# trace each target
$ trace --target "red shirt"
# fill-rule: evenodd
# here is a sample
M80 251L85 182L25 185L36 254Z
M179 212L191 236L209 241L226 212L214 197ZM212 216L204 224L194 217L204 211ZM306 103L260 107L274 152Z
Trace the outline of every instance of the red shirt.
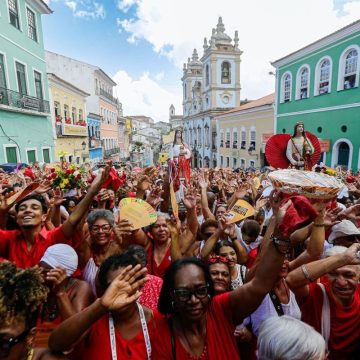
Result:
M147 274L148 280L145 284L141 290L142 293L139 299L139 303L151 309L152 310L156 310L161 289L163 282L163 280L159 277L153 275Z
M105 315L93 324L86 339L79 344L72 355L71 358L79 360L99 360L101 359L108 360L112 359L111 351L109 325L109 315ZM128 340L124 339L115 325L115 332L117 356L119 360L129 359L134 360L147 360L147 355L142 328L133 339ZM152 319L147 323L150 339L154 338L154 319ZM157 358L153 357L151 358L155 359Z
M229 304L229 292L213 297L210 303L207 316L207 341L208 359L212 360L229 359L233 360L240 359L234 335L235 327L232 322L232 313ZM173 360L170 330L167 318L161 317L155 315L156 323L156 336L151 338L153 353L152 358L158 360ZM176 360L188 360L189 356L184 348L175 332L176 350Z
M167 250L164 257L159 265L158 266L154 258L154 249L153 244L150 244L150 245L147 251L148 261L147 269L148 269L149 274L157 276L163 278L167 269L171 264L171 257L170 246Z
M330 354L329 359L334 360L346 360L359 359L360 343L360 286L359 284L354 295L354 299L351 305L346 307L337 302L331 293L329 288L330 284L326 281L324 284L330 303L330 332L329 345ZM321 288L315 283L310 285L310 293L301 307L303 318L304 321L315 328L321 334L321 315L323 303L323 296Z
M23 237L21 231L17 230L8 231L4 230L0 230L0 256L10 261L15 263L17 267L24 268L28 268L37 265L40 261L45 252L48 247L57 243L66 243L71 245L71 239L67 239L63 233L62 227L59 227L50 231L43 227L38 235L36 235L34 244L29 252L26 242Z

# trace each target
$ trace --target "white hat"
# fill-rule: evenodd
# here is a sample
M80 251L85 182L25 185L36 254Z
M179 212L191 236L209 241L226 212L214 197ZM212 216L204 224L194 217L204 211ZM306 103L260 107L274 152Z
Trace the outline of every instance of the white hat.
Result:
M328 242L332 244L334 240L340 237L347 236L356 235L360 235L360 231L351 221L347 220L343 220L338 224L334 225L330 234L328 238Z

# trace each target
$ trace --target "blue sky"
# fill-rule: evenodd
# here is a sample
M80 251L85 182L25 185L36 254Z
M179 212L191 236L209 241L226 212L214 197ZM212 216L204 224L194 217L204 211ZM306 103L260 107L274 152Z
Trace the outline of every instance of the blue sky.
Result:
M202 56L203 37L210 37L212 28L216 26L218 16L222 16L228 34L233 37L235 30L239 30L240 47L244 52L242 57L241 80L242 89L241 98L255 99L268 94L274 91L274 79L267 73L272 70L269 62L275 60L360 18L360 0L223 0L219 2L206 0L46 0L54 13L43 17L43 29L46 49L99 66L118 83L116 93L123 105L125 115L144 114L152 117L156 120L167 120L168 109L171 103L175 105L177 113L181 113L182 91L181 83L182 65L191 54L194 46Z

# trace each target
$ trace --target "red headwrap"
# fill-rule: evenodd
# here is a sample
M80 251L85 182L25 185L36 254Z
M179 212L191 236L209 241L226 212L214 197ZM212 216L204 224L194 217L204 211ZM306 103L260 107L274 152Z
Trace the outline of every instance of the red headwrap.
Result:
M287 210L283 220L279 227L279 229L285 237L289 237L294 231L311 223L318 215L317 211L306 197L298 195L294 195L284 199L283 202L288 202L286 201L291 200L291 204Z

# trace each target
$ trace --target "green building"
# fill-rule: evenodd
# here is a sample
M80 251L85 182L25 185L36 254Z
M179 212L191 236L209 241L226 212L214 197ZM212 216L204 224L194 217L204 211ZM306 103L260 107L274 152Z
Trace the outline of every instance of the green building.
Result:
M275 116L277 133L293 133L294 124L299 121L303 121L306 129L321 139L322 151L321 160L328 166L335 167L340 165L344 168L356 170L360 168L359 146L360 142L360 90L359 86L360 66L360 20L351 24L311 44L272 63L276 70L276 109Z
M42 0L0 0L0 7L0 137L0 164L5 163L23 162L28 163L36 161L43 162L52 162L54 144L53 139L53 129L50 117L49 97L42 29L41 15L53 13Z

